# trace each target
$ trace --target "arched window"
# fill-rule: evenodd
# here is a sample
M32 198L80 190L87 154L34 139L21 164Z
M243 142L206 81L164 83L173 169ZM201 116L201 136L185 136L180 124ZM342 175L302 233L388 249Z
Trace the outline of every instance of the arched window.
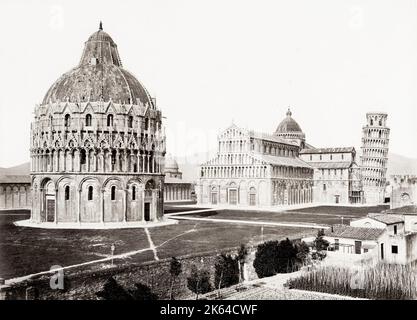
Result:
M145 121L144 128L145 126L144 130L148 130L149 128L149 118L145 118Z
M379 126L382 126L382 120L379 120Z
M133 127L133 116L129 116L128 121L128 127L131 128Z
M81 165L86 164L86 152L83 148L80 152L80 163Z
M370 120L370 124L372 127L373 123L373 119Z
M86 117L86 126L91 126L92 124L92 118L91 114L87 114Z
M65 188L65 200L69 200L70 198L70 188L71 187L67 186Z
M111 189L111 200L115 200L116 198L116 186L112 186Z
M93 199L93 186L89 186L88 189L88 201L92 201Z
M135 201L136 199L136 187L134 186L132 186L132 201Z
M66 113L64 121L64 125L65 127L69 127L70 126L71 118L70 120L70 116L71 115L67 114Z
M111 114L110 113L107 117L107 126L113 126L113 115Z

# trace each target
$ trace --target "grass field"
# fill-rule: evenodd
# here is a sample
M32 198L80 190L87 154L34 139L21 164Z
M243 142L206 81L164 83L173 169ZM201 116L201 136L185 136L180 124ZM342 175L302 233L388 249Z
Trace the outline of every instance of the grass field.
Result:
M13 225L13 221L27 219L30 215L25 211L10 211L0 213L0 277L7 279L49 270L53 265L67 266L95 260L110 256L110 247L114 242L116 247L115 254L120 254L132 251L149 248L149 243L144 229L98 230L58 230L17 227ZM280 227L264 227L262 236L260 226L236 225L206 222L180 221L178 224L153 228L148 228L159 259L213 250L221 250L229 247L238 246L242 243L255 242L266 240L298 237L302 234L312 234L317 231L304 228ZM132 262L146 262L154 259L154 253L150 250L133 255L127 259L114 261L117 264Z
M248 220L287 223L305 223L324 224L329 225L342 223L342 216L343 218L343 223L348 224L353 219L365 216L369 213L376 213L388 209L388 206L360 207L344 207L340 206L336 207L328 206L320 206L315 207L279 212L255 211L233 210L223 210L198 213L193 213L189 216L198 217L205 217L221 219Z

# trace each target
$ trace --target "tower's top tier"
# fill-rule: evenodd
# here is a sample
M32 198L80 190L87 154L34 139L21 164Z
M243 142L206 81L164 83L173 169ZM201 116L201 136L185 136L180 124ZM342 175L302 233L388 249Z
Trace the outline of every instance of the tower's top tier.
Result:
M365 126L378 127L386 127L386 125L387 117L388 117L387 113L381 112L369 112L366 114L367 120L367 125Z

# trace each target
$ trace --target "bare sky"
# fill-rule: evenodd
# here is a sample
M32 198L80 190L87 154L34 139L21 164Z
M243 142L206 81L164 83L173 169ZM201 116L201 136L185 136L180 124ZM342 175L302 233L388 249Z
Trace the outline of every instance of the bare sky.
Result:
M390 151L409 157L417 157L417 10L416 0L284 0L250 0L227 0L71 1L21 1L1 0L0 8L0 167L14 166L29 160L29 132L35 104L39 103L53 82L79 62L84 43L98 28L99 20L103 21L104 29L117 43L124 67L134 73L156 99L166 118L167 151L178 157L215 149L216 134L234 122L241 126L272 133L284 116L288 106L306 134L307 142L317 147L360 146L361 130L367 111L379 110L389 113L388 122L391 129Z

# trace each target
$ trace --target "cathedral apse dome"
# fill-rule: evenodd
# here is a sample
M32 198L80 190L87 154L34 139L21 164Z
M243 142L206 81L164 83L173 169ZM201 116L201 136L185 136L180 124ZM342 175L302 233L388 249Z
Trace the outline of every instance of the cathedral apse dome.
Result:
M301 129L299 125L292 117L292 113L289 107L286 116L279 124L274 134L275 135L287 140L291 142L296 142L302 150L305 146L305 135Z
M31 153L32 205L31 223L43 225L98 227L145 225L163 220L163 198L165 143L165 137L162 126L162 114L145 88L130 72L123 68L116 43L103 29L101 22L99 30L91 35L85 43L80 62L76 67L61 76L51 87L46 94L41 104L35 107L35 118L31 125Z

